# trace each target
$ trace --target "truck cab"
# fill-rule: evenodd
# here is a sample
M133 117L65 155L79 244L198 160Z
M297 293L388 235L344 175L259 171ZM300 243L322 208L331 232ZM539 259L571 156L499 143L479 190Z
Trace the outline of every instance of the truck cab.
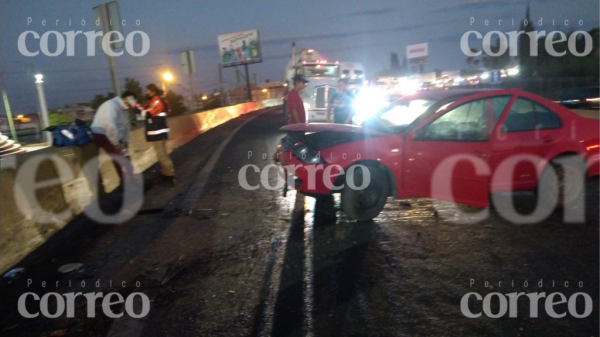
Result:
M326 114L328 103L337 90L337 83L340 78L340 66L339 62L330 62L321 58L317 51L313 49L303 49L299 54L288 63L285 81L288 85L290 91L293 87L292 79L294 75L301 74L309 81L305 89L300 92L307 115L307 122L326 122Z
M361 63L353 62L345 62L341 64L341 78L347 79L349 83L350 89L359 89L365 85L365 78L366 76L364 68Z

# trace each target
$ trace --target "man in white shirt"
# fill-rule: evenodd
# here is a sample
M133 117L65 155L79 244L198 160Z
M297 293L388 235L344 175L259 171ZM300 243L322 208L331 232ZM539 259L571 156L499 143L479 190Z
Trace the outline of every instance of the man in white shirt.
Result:
M127 154L128 142L129 144L130 123L128 109L136 105L136 97L134 93L130 91L126 91L120 97L116 97L105 102L97 109L91 127L94 142L108 154L113 158L113 164L114 164L122 184L132 176L133 168L129 161L123 157Z

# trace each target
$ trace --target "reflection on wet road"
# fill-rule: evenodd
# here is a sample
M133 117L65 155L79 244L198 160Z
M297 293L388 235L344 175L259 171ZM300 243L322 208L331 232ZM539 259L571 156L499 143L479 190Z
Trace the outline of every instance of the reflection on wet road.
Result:
M472 224L461 224L459 215L448 216L457 206L449 203L434 203L428 199L389 201L383 213L374 222L349 222L340 210L339 196L315 199L290 192L287 199L295 205L289 226L278 252L279 273L275 272L270 289L276 289L269 314L262 317L267 328L259 331L255 330L255 335L272 336L358 336L441 335L452 330L451 335L501 335L508 331L530 331L533 336L555 330L561 334L573 331L593 334L598 319L591 316L585 319L565 318L562 323L553 327L545 324L553 320L543 313L537 320L525 316L525 305L519 318L499 320L488 318L473 320L462 315L459 306L462 296L472 290L485 294L494 291L505 293L517 291L553 291L549 289L524 289L523 280L583 281L589 287L582 289L560 289L566 295L582 290L591 295L597 308L598 256L589 254L597 250L598 238L590 237L588 233L597 233L598 214L597 193L591 195L592 201L588 210L587 225L564 225L560 211L538 224L525 226L506 223L494 208L487 220ZM520 212L527 213L536 203L529 195L516 195ZM504 289L484 288L483 281L509 283L516 279L516 285ZM464 217L481 209L461 207ZM476 280L474 287L469 284L471 278Z

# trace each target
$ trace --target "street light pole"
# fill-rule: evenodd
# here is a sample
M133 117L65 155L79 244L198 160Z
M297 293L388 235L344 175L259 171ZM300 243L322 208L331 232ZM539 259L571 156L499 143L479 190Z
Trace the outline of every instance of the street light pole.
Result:
M7 95L4 86L3 77L1 71L0 74L0 85L2 89L2 96L6 112L10 130L11 132L12 139L17 142L17 137L15 129L11 111Z
M43 80L42 82L43 75L39 74L35 74L36 82L35 80L39 101L40 109L40 113L41 129L43 130L49 126L49 118L47 108L45 95L43 87ZM44 141L50 145L52 144L52 135L48 132L42 132Z

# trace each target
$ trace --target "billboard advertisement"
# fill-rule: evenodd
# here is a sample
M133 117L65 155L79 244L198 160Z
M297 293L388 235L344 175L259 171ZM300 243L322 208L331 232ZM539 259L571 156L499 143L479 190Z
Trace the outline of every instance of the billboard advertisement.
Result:
M257 29L226 34L220 35L218 37L219 52L222 66L227 67L246 64L257 63L262 62L262 55L260 47L259 33Z
M411 45L407 46L407 52L406 56L408 61L410 65L419 64L424 64L428 56L428 43L422 43L420 44Z

